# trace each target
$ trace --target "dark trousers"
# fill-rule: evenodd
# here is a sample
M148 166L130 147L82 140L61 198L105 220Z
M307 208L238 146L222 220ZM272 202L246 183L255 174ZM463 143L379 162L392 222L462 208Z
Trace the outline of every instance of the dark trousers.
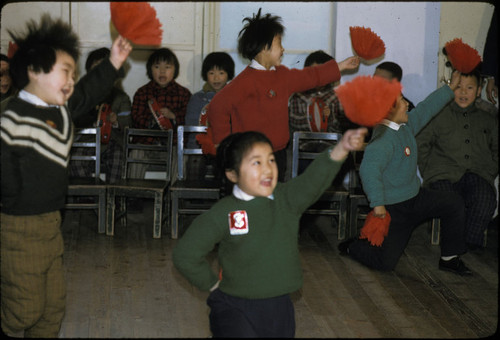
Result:
M430 218L437 217L441 218L441 256L459 255L466 252L466 247L464 239L464 204L462 199L457 193L431 190L422 188L416 196L406 201L391 205L385 206L391 217L391 221L388 234L385 238L381 247L373 246L365 239L354 241L349 247L349 255L354 259L370 267L381 270L393 270L407 245L414 229Z
M235 297L224 293L217 289L208 296L207 303L210 308L210 327L213 337L246 338L268 337L269 338L293 338L295 334L295 323L294 306L288 294L272 298L262 299L247 299Z
M441 180L431 183L430 187L435 190L448 191L452 191L458 193L463 198L465 205L465 241L470 244L482 246L483 244L484 233L492 219L496 206L496 195L495 188L483 178L476 174L470 172L463 175L461 179L456 183L452 183L447 180Z

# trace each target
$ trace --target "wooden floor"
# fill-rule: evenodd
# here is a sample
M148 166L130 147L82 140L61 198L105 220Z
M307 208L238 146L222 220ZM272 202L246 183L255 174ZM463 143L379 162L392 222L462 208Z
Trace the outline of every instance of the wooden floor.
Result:
M497 333L498 320L498 226L492 226L488 233L488 245L484 251L466 254L462 258L474 272L473 277L462 277L438 270L439 246L430 245L430 231L425 224L416 230L403 256L393 272L377 272L339 255L337 249L336 228L327 217L319 217L310 222L300 233L300 249L304 275L304 287L292 295L296 313L296 338L483 338ZM171 252L176 243L164 228L162 239L152 239L152 203L146 205L142 214L130 214L127 227L116 224L114 238L97 233L97 219L93 211L67 211L62 229L65 240L65 265L67 284L67 309L60 336L67 338L206 338L211 336L208 323L207 293L199 291L188 283L174 268L171 261Z

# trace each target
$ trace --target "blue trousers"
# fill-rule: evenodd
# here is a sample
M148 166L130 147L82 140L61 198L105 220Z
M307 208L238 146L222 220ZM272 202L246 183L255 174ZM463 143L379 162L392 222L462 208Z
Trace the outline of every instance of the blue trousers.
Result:
M496 208L496 193L495 188L482 177L474 173L469 172L464 174L458 182L452 183L447 180L440 180L430 184L430 187L435 190L450 191L458 193L464 201L465 205L465 240L468 244L483 246L484 232L487 228L492 218Z
M414 229L430 218L437 217L441 218L441 256L459 255L466 252L466 245L464 239L464 204L462 199L457 193L432 190L422 188L416 196L408 200L395 204L385 206L391 217L391 221L388 233L380 247L371 245L366 239L358 239L349 246L349 256L358 261L372 268L380 270L393 270L404 251Z
M224 293L217 288L208 296L207 303L210 308L210 327L213 337L244 338L256 338L260 337L277 338L293 338L295 334L295 319L293 303L288 294L276 297L264 299L248 299L235 297Z

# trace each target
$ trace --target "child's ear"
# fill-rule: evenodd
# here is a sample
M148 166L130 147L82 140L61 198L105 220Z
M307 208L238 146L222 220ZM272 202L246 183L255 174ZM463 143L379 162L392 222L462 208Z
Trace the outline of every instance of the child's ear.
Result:
M233 183L237 183L238 177L235 170L226 170L225 173L226 177Z
M481 95L482 87L483 86L479 85L477 91L476 97L480 97Z

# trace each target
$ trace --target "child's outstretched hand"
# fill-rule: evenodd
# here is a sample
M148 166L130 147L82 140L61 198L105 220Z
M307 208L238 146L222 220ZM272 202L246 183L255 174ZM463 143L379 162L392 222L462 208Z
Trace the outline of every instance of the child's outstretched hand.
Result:
M117 71L121 67L128 57L128 56L132 50L132 46L129 41L123 38L120 34L114 41L111 47L110 60L113 65Z
M354 130L349 130L345 131L340 141L332 150L330 154L331 159L339 161L346 158L350 151L355 151L362 150L364 143L365 137L369 130L365 127Z
M347 70L351 70L355 69L359 66L360 62L360 58L357 56L352 56L338 63L338 66L340 71Z

